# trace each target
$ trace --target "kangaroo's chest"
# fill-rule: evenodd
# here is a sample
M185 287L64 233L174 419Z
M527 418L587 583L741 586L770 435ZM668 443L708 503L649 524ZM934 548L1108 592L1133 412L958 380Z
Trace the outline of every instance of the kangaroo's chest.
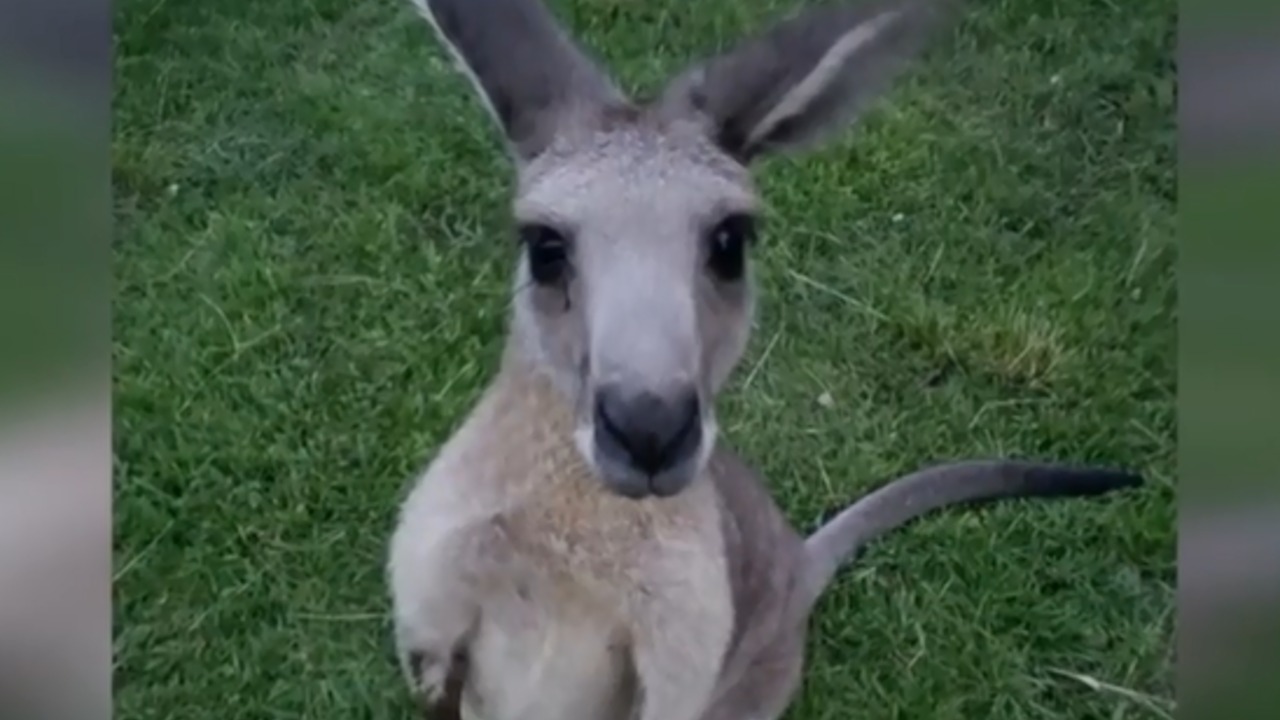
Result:
M639 593L662 591L662 580L647 571L648 562L671 547L691 547L678 539L683 526L641 511L640 507L616 506L612 498L568 498L534 494L509 506L490 520L496 541L501 542L503 562L493 565L483 584L478 625L469 645L470 675L464 694L468 715L476 720L627 720L633 716L637 703L628 621L630 604Z
M468 716L477 720L627 720L635 701L628 640L619 606L611 606L588 586L526 566L490 586L490 590L481 601L480 620L468 645L469 674L463 696Z

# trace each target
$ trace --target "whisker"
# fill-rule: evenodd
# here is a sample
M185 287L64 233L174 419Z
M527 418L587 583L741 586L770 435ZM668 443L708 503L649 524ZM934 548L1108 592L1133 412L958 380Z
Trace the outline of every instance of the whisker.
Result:
M530 289L534 284L531 278L522 283L513 287L510 292L508 299L508 303L509 305L513 304L517 297L522 293Z

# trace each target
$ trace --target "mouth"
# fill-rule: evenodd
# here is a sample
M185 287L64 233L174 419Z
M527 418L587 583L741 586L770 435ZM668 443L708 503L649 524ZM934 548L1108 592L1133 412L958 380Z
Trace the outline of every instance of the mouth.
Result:
M602 449L600 443L593 443L592 462L601 481L608 490L623 497L636 500L651 498L667 498L675 496L692 484L698 473L696 456L667 469L655 472L639 468L632 463L614 457L610 451Z

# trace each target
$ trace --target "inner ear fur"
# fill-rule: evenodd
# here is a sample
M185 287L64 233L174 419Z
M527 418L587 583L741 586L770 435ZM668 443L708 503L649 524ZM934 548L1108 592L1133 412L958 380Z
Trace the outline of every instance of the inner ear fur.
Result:
M871 0L807 8L724 52L692 66L671 82L659 101L665 112L698 120L724 151L745 162L765 152L790 152L808 147L853 123L884 90L907 63L921 53L943 20L951 16L954 0Z

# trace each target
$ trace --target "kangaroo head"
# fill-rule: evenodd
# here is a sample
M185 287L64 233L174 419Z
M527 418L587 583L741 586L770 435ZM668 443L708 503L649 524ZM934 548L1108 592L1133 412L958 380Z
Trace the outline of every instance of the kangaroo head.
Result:
M757 197L750 174L751 161L768 153L796 150L850 123L922 43L942 1L872 0L854 5L812 8L680 73L655 98L640 103L625 97L608 75L573 42L540 0L413 0L460 65L503 134L518 176L512 214L520 247L511 340L524 359L548 375L575 410L575 445L606 487L629 497L671 496L689 485L699 474L715 443L714 399L742 355L752 325L753 291L747 256L757 237Z

